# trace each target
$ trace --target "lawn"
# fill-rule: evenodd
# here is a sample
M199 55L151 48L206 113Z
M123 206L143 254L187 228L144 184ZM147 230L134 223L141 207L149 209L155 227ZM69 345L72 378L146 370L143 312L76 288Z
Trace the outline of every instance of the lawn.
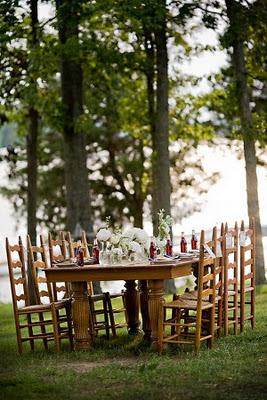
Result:
M156 400L175 399L253 399L258 400L267 398L267 285L257 288L256 306L256 327L253 332L248 323L244 334L236 336L231 335L215 341L214 347L210 352L204 345L198 356L187 349L170 348L160 357L142 344L141 336L129 337L123 330L118 338L107 341L102 338L96 340L92 351L80 353L70 352L66 341L62 352L58 355L54 354L52 344L50 353L43 352L41 344L32 354L26 344L22 357L17 354L15 332L11 305L0 304L0 399L59 399L69 400L97 399L136 399Z

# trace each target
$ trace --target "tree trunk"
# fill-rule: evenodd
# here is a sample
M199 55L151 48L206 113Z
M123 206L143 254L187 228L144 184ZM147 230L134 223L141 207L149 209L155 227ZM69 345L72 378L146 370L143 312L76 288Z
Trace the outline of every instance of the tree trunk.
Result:
M37 147L39 124L39 113L35 108L33 99L31 99L31 103L29 104L28 119L28 133L26 138L27 144L26 148L27 150L27 233L30 235L33 246L36 244L36 230L37 220L36 216L37 212L37 171L38 167L37 156ZM37 32L38 24L38 0L30 0L31 33L28 44L29 49L33 50L39 45L39 41ZM28 263L27 271L30 301L31 305L35 303L34 286L31 271ZM29 81L33 95L37 95L37 87L36 76L34 76L34 66L31 70L32 75L29 76Z
M167 49L166 26L165 14L163 12L161 24L156 27L155 32L156 60L157 77L156 98L155 129L155 134L152 138L153 155L152 160L154 173L153 180L153 204L152 217L154 234L158 233L158 214L159 209L164 209L168 215L170 212L170 172L169 149L168 116L168 58ZM162 0L164 4L165 6L165 0Z
M253 127L251 111L249 101L249 90L247 80L247 75L244 51L244 43L241 36L241 26L239 18L241 14L240 5L234 0L226 0L227 12L230 24L230 33L232 36L233 58L233 65L236 78L237 94L242 132L244 145L244 151L246 170L247 200L248 211L249 219L255 218L256 232L256 284L260 284L265 283L265 272L264 257L262 239L262 234L259 209L258 189L257 172L256 173L257 162L255 146L255 135L253 131Z
M79 122L79 118L83 113L83 79L78 36L79 30L79 2L63 0L56 0L57 10L59 36L61 47L61 77L63 122L65 175L67 212L67 229L73 233L79 224L87 233L87 235L92 241L93 235L87 164L87 158L85 144L85 135L77 126Z
M167 214L171 214L170 198L171 194L170 175L169 137L169 117L168 94L168 55L167 46L166 23L166 4L165 0L159 0L159 8L162 12L156 11L157 19L156 25L154 31L154 36L156 52L156 68L157 74L155 118L155 132L152 131L152 147L153 151L152 158L152 177L153 181L152 198L152 218L154 235L158 235L158 213L160 209L164 209ZM164 284L165 293L176 293L176 288L173 279L167 279Z
M152 155L152 214L152 218L153 230L156 235L157 231L157 214L159 207L158 203L158 199L155 193L157 193L157 171L154 154L156 131L155 123L156 105L155 92L154 88L155 80L155 45L154 36L150 29L144 27L144 41L146 56L145 68L145 72L147 83L148 115L152 145L153 154Z
M91 243L93 240L93 231L88 177L85 135L78 126L79 122L79 118L83 113L83 78L79 44L79 19L81 2L73 0L56 0L59 38L61 46L61 79L64 149L64 164L66 193L67 215L67 229L73 234L80 229L85 230ZM101 292L100 282L94 282L94 291L96 294Z

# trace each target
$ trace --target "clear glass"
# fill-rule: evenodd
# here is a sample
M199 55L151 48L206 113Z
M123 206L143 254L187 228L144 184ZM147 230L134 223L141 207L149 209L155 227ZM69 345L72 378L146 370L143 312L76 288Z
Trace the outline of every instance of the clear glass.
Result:
M106 243L104 241L102 244L102 248L99 253L99 264L102 265L109 265L110 263L110 251L107 247Z

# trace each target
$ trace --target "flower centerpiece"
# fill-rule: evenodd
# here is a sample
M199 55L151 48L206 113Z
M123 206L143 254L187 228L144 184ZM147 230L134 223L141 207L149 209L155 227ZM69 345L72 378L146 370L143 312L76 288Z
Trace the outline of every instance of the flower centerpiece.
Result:
M104 227L99 229L97 233L96 237L99 242L101 242L102 247L99 253L99 263L102 264L107 264L110 262L109 257L110 259L110 254L108 246L109 241L111 237L112 233L110 229L110 217L106 217L106 223Z
M158 213L159 222L158 225L158 235L156 238L155 243L156 241L156 246L160 249L160 253L163 254L165 253L165 248L167 239L170 237L171 226L172 224L172 219L170 215L166 214L164 209L161 209Z
M98 231L96 237L102 244L102 250L100 251L99 260L100 264L114 264L134 262L140 262L148 259L149 248L150 240L148 235L143 229L135 227L131 228L124 232L118 229L112 231L110 227L110 216L106 220L106 226Z

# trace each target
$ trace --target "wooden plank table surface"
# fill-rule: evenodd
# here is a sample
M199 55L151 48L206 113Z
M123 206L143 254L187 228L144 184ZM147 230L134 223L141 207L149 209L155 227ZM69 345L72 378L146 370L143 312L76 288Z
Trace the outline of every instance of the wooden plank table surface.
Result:
M139 321L138 299L135 280L140 280L141 295L140 293L141 302L147 302L149 321L144 321L144 311L143 316L143 328L146 336L151 336L152 344L157 348L158 332L158 312L163 300L164 288L164 280L174 278L186 276L191 274L193 266L197 263L197 259L188 259L190 260L174 261L165 260L161 262L124 265L107 265L105 266L96 264L79 267L72 263L55 264L53 268L44 269L46 276L48 282L71 282L73 293L73 319L75 346L75 350L86 350L90 349L91 341L88 331L89 323L89 314L87 288L87 281L107 281L124 280L126 289L125 293L126 305L129 318L128 325L129 332L134 332L138 329ZM145 308L145 304L143 304L143 309Z

